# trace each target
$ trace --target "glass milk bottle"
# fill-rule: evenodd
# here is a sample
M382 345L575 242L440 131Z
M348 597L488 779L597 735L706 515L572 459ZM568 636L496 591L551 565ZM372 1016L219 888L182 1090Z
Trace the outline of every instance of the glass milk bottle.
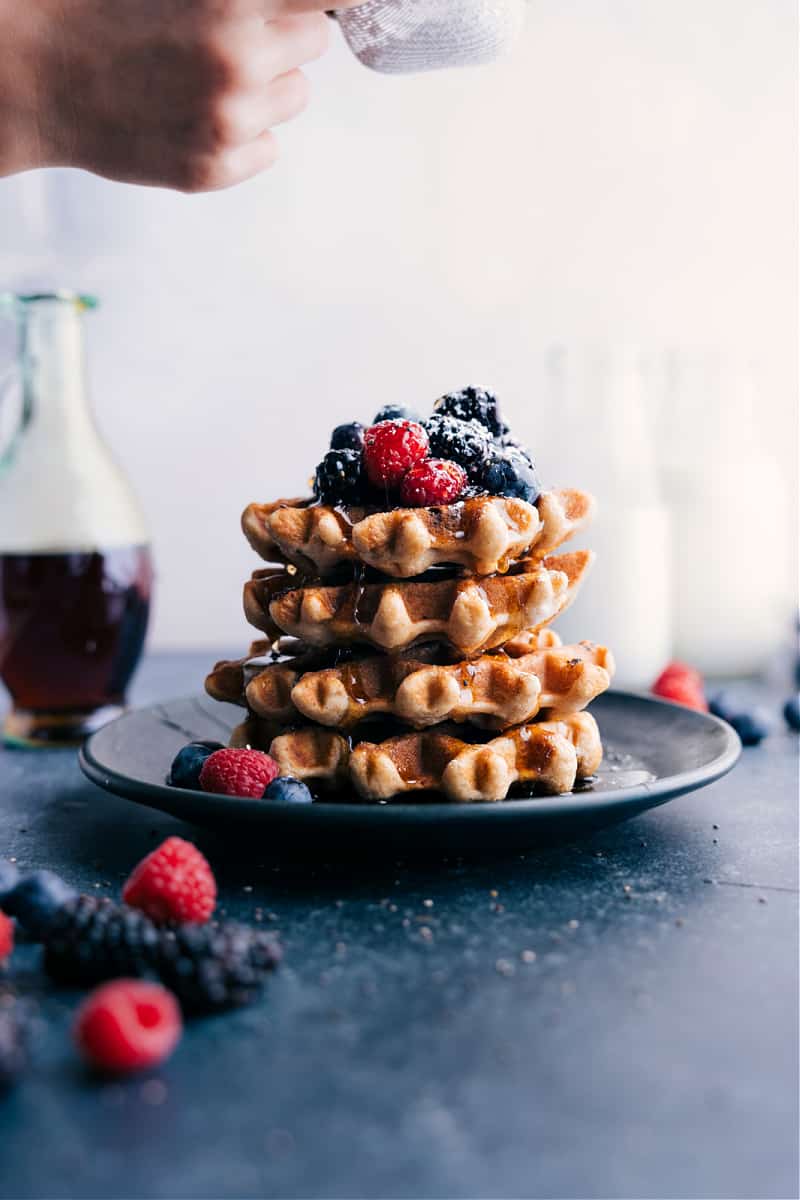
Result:
M83 317L95 301L66 291L34 295L0 296L0 312L16 321L18 337L17 359L3 390L0 408L0 676L13 702L2 728L6 744L30 746L74 743L122 709L129 681L142 652L149 613L152 573L148 539L141 511L126 481L96 429L88 403L84 364Z
M596 561L574 604L554 624L564 642L588 639L609 646L618 666L613 686L646 690L672 656L669 516L660 494L649 403L638 355L625 349L574 351L555 348L548 355L549 424L562 442L553 441L547 478L555 485L585 488L597 497L597 516L585 532L562 549L586 548L596 551Z

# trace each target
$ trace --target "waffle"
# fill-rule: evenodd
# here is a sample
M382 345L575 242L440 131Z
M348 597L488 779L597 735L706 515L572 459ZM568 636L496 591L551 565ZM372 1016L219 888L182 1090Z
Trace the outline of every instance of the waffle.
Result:
M529 722L543 710L550 716L581 710L609 686L615 665L608 649L585 642L578 645L540 650L518 658L510 658L501 651L454 665L425 664L410 658L378 656L304 674L293 684L288 700L304 717L323 726L348 729L364 719L384 713L419 729L446 721L471 722L500 730ZM255 680L247 690L251 709L266 717L280 715L272 704L253 704ZM274 693L265 689L269 701Z
M588 712L568 714L561 719L525 725L484 743L471 744L446 731L409 732L379 743L361 742L351 751L348 740L334 731L314 726L282 733L268 742L269 730L250 722L250 730L258 739L249 743L266 747L279 764L282 774L339 788L350 782L364 800L386 800L401 794L418 791L439 791L452 801L466 802L503 800L514 783L527 783L552 794L569 792L577 779L586 779L597 770L602 759L602 747L596 722Z
M306 573L324 575L344 563L361 562L395 578L412 578L439 564L460 565L481 576L508 570L509 563L535 549L540 556L553 550L592 520L595 500L586 493L572 489L542 493L535 506L514 498L482 496L445 506L393 510L368 514L364 509L320 505L308 500L281 500L269 505L250 504L242 516L242 527L251 546L267 561L289 561Z
M273 576L258 572L245 588L245 611L249 622L269 635L277 628L312 645L346 645L363 641L393 653L425 640L445 640L464 656L472 656L503 644L524 630L534 629L550 621L570 603L593 557L590 551L580 551L540 560L524 560L505 576L364 584L357 582L335 586L312 584L295 588L287 578L281 591Z

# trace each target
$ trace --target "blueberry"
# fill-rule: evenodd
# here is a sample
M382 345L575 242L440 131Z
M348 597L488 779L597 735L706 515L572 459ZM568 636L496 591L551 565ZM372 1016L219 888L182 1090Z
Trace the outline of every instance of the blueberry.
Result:
M731 723L733 718L737 713L737 709L735 703L729 694L723 691L711 696L709 700L709 711L714 715L721 719Z
M288 803L311 803L313 799L311 792L305 784L298 780L290 777L278 777L267 787L264 793L264 799Z
M790 728L796 731L800 731L800 695L796 694L787 700L783 708L783 715L786 722Z
M464 421L448 415L436 413L424 423L429 440L431 457L455 462L462 467L473 482L477 482L481 477L491 450L486 429L475 421Z
M16 865L6 860L0 860L0 906L5 896L12 891L18 881L19 873Z
M463 421L476 421L494 436L498 437L507 432L508 427L501 421L497 397L484 389L473 387L467 387L459 391L446 394L437 401L434 408L435 413L454 417Z
M317 468L314 485L315 497L325 503L333 504L342 503L358 503L363 500L366 487L362 453L356 449L329 450Z
M199 778L200 772L207 758L215 751L223 748L222 743L211 741L194 741L183 747L178 753L172 763L168 779L168 785L180 788L199 789Z
M364 427L359 421L338 425L333 431L330 442L330 448L334 450L350 449L359 451L363 451L364 437Z
M392 404L387 404L377 411L372 424L377 424L383 421L394 420L406 420L419 422L420 418L418 414L413 410L405 406Z
M532 466L535 465L532 453L526 446L517 439L509 434L505 434L498 439L500 445L504 448L514 452L526 459Z
M543 489L534 465L513 448L503 449L493 449L485 465L480 482L487 492L494 495L514 497L534 504Z
M41 937L47 930L59 909L76 895L75 890L67 885L60 877L47 870L42 870L23 877L4 900L4 910L10 915L16 917L27 931L36 937Z
M729 722L737 732L744 746L756 746L770 733L770 721L759 709L748 712L746 711L733 714L728 718Z

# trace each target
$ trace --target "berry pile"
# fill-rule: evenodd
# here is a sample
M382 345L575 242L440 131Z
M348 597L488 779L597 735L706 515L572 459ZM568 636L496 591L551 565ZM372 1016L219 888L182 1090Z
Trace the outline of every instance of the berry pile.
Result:
M181 1036L181 1016L213 1012L248 1004L260 994L266 975L282 960L281 946L271 933L232 922L209 922L216 899L216 883L208 863L196 847L173 836L137 865L124 887L122 905L100 896L80 895L49 870L20 876L14 864L0 860L0 958L7 959L13 949L12 917L30 937L44 944L44 969L59 982L75 986L102 985L80 1007L73 1032L78 1048L90 1066L108 1072L127 1072L160 1063L171 1053ZM0 1088L15 1081L27 1064L29 1018L10 986L5 985L0 1000Z
M166 781L169 785L223 795L290 803L311 803L313 798L309 788L298 779L279 775L279 765L271 756L261 751L244 748L225 748L219 742L191 742L180 749L173 762ZM194 915L193 920L206 919ZM174 837L170 842L180 842Z
M724 691L717 692L706 702L704 682L699 670L675 660L665 668L653 685L651 690L654 695L688 707L707 712L725 721L735 729L744 747L757 746L774 731L775 723L770 714L760 707L747 707L731 693ZM794 695L783 705L783 718L791 730L800 731L800 696Z
M411 410L399 405L386 405L377 412L372 425L365 429L358 421L337 426L332 433L330 447L315 471L314 490L316 499L327 504L377 505L393 503L419 507L450 504L468 494L487 494L519 498L534 504L542 489L531 453L512 437L500 414L497 398L485 389L469 387L440 397L430 418L421 419Z

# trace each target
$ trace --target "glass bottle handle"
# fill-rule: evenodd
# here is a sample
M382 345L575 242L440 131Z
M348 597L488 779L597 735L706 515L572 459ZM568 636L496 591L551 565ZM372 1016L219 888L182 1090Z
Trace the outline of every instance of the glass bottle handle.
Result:
M14 457L21 438L31 418L31 406L21 387L21 374L18 362L13 361L6 366L0 365L0 476L9 467ZM16 323L19 315L16 297L12 294L0 293L0 318L5 318ZM15 385L22 390L22 399L19 408L10 421L6 421L6 409Z

